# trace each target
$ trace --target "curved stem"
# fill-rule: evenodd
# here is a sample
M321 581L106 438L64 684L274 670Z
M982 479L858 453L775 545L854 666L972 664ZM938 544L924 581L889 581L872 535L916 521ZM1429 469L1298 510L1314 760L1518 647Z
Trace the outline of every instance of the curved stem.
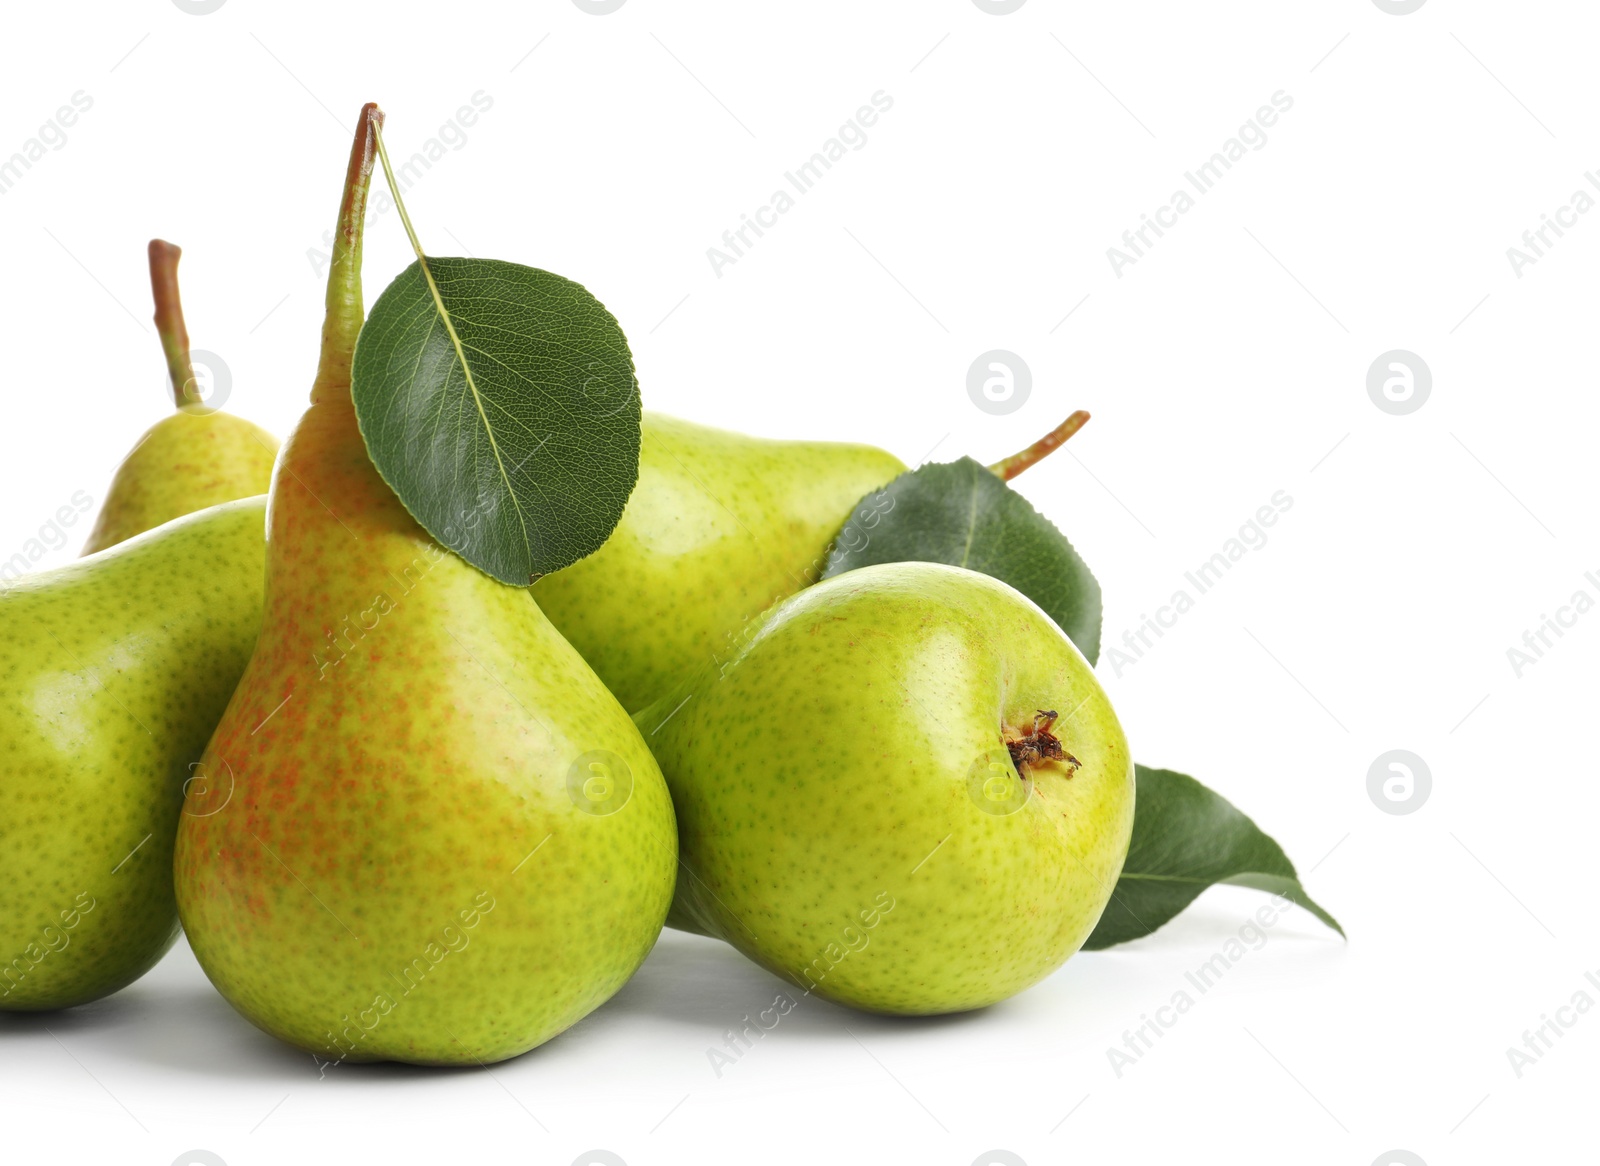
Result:
M362 240L372 173L376 157L376 137L384 116L375 103L368 102L361 110L352 146L335 235L332 261L329 269L320 361L311 399L314 403L328 393L348 396L352 355L364 318L361 272Z
M1043 459L1073 436L1090 418L1090 413L1079 409L1053 430L1024 450L989 466L989 470L1005 481L1010 481Z
M177 408L201 403L190 358L190 345L182 310L177 273L178 263L182 253L180 247L159 239L152 239L148 245L149 270L155 307L154 320L166 359Z

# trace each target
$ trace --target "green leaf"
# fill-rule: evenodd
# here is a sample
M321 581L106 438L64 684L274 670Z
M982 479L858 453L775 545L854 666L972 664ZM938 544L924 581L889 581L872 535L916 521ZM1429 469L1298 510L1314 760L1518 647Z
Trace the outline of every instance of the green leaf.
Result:
M1084 949L1097 950L1147 935L1174 918L1208 887L1222 882L1284 895L1343 936L1339 923L1304 892L1292 864L1277 843L1225 799L1185 774L1138 765L1135 820L1129 853L1112 898Z
M377 299L357 341L351 391L367 448L376 467L414 517L433 537L494 578L521 586L598 550L614 528L638 477L641 400L629 347L616 319L582 286L552 273L502 261L429 257L426 262L439 292L437 303L420 261L411 263Z
M1097 659L1101 632L1101 592L1098 582L1063 534L1028 502L987 469L970 458L951 463L927 465L908 472L861 501L833 547L822 577L828 578L856 568L885 562L928 561L965 567L1003 580L1031 599L1056 622L1091 663Z

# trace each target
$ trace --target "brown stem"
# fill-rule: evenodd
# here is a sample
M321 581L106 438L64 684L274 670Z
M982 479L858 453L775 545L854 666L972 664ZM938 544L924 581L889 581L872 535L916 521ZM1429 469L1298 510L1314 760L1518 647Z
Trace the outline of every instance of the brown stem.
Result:
M317 401L324 392L348 395L352 353L364 319L361 273L362 240L372 172L377 155L376 132L384 118L376 103L368 102L361 110L352 146L340 208L328 280L320 362L311 400Z
M990 470L1004 481L1010 481L1043 459L1073 436L1090 419L1090 413L1078 409L1056 428L1024 450L989 466Z
M148 245L149 270L155 307L154 320L167 363L177 407L202 403L195 380L190 357L190 345L182 310L177 273L178 263L182 253L179 246L154 238Z

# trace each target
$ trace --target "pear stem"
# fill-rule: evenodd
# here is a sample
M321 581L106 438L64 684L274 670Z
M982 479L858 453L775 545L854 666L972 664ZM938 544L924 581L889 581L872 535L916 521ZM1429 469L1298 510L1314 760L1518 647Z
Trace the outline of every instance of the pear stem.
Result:
M180 298L177 269L182 252L178 246L159 239L152 239L148 245L149 270L155 307L154 319L167 364L177 408L201 403L190 358L190 346Z
M372 171L375 164L377 133L384 117L375 102L363 105L354 137L338 218L326 294L326 309L319 366L311 397L315 403L325 394L341 393L348 398L353 351L364 319L361 267L363 235Z
M1024 450L989 466L989 470L1005 481L1010 481L1043 459L1073 436L1091 417L1087 411L1077 410L1057 427Z

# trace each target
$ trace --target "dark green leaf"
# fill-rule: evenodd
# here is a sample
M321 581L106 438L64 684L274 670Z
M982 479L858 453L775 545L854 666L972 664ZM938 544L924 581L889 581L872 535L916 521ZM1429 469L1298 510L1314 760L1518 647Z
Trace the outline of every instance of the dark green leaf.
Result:
M928 561L965 567L1002 580L1033 600L1057 623L1091 663L1097 659L1101 632L1101 592L1097 581L1062 533L1027 501L987 469L968 457L950 464L929 464L902 475L881 490L863 499L832 549L822 578L872 564L903 561Z
M1210 885L1227 883L1284 895L1343 936L1339 923L1306 894L1282 848L1233 805L1186 774L1136 765L1136 812L1131 844L1124 868L1106 909L1084 950L1100 949L1150 934L1176 916Z
M374 302L355 351L351 392L368 451L379 471L422 527L469 562L503 582L524 585L596 551L616 525L638 476L641 404L629 348L618 322L584 287L548 272L501 261L430 257L427 261L445 311L441 314L420 262L413 262Z

